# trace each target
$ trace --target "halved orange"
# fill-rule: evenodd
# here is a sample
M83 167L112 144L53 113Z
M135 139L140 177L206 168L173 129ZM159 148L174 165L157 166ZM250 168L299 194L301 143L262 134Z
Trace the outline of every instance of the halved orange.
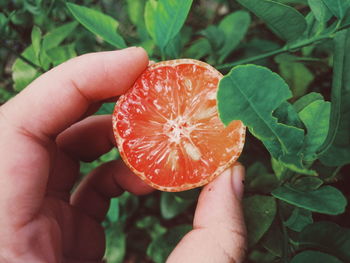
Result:
M234 121L226 127L221 122L218 116L216 104L216 94L219 81L222 77L221 73L211 66L203 62L191 59L180 59L161 62L149 66L138 79L130 90L118 100L113 115L113 128L118 147L122 158L132 171L152 187L164 191L182 191L201 186L210 182L236 161L242 150L245 138L245 127L241 121Z

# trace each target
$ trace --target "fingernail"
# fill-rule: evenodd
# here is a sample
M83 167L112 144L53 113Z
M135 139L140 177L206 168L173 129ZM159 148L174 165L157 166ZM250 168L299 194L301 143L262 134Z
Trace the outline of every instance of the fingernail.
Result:
M232 184L234 192L236 196L239 200L242 200L244 191L244 185L245 171L244 167L240 164L237 164L232 167Z

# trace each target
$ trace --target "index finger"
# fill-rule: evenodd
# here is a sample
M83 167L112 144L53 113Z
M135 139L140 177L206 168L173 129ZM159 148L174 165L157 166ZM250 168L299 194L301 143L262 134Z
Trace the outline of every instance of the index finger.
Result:
M29 132L36 137L42 138L55 136L79 119L85 112L91 103L120 95L128 89L147 66L148 62L148 58L146 52L141 48L134 47L119 51L103 52L87 54L68 61L53 69L36 80L13 99L4 105L1 110L3 115L12 123L19 128Z

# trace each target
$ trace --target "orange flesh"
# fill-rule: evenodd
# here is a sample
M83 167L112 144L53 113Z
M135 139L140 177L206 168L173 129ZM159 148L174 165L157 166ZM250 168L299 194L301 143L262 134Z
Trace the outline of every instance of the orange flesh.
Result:
M216 94L218 82L223 77L220 73L210 66L202 62L186 59L158 63L150 66L140 77L129 91L118 100L113 117L114 131L121 156L130 168L144 180L155 188L166 191L181 191L204 185L212 180L232 164L238 157L242 150L244 144L245 128L240 121L235 121L225 128L218 116L216 105Z

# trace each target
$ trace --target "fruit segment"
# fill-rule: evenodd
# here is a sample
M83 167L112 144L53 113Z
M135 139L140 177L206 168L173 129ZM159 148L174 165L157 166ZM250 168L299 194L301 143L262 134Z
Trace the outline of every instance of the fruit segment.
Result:
M181 191L204 185L212 180L232 164L239 156L244 145L245 127L240 121L235 121L225 128L218 116L216 105L216 92L218 83L222 76L219 72L209 65L199 61L188 59L182 59L153 64L142 74L131 89L117 101L113 117L113 127L118 147L124 161L135 173L152 186L162 191Z

